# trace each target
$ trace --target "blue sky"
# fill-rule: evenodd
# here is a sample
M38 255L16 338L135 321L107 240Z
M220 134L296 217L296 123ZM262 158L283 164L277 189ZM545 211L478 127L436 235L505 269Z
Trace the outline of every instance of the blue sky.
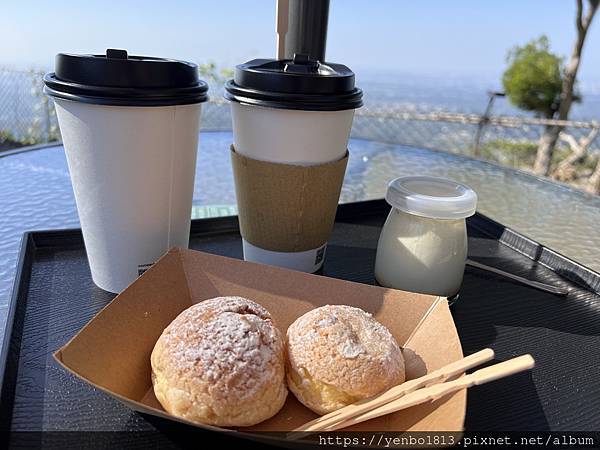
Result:
M56 0L49 2L30 0L2 0L0 8L3 24L0 30L0 66L49 68L57 51L101 52L108 47L127 48L131 53L178 58L199 62L214 61L228 67L258 56L273 56L275 52L275 0L174 0L168 1L140 0ZM344 63L357 71L402 72L437 74L443 73L496 76L503 71L507 49L544 33L549 36L553 50L563 55L570 53L575 34L574 22L575 0L431 0L427 1L389 0L331 0L330 21L327 60ZM587 41L580 76L581 81L600 80L600 17L596 17Z

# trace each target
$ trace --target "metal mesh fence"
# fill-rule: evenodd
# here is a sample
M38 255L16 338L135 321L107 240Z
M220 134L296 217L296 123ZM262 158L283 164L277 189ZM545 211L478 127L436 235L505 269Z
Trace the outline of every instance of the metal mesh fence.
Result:
M28 71L20 71L0 69L0 143L4 143L3 147L26 145L54 141L59 139L59 132L53 105L50 99L43 94L42 90L43 86L42 81L43 72L34 70Z
M534 160L537 143L548 121L526 117L492 116L446 112L440 110L367 104L356 112L352 133L353 138L365 139L475 156L495 161L505 165L522 168L530 167ZM0 149L59 140L60 136L53 103L42 91L42 71L19 71L0 69ZM210 86L211 100L203 106L202 130L229 130L231 126L230 107L222 97L222 86L214 83ZM597 122L572 122L564 123L566 132L578 141L588 135L593 128L600 126ZM566 156L572 150L561 139L555 152L557 160ZM590 155L600 151L600 139L596 139L589 147Z

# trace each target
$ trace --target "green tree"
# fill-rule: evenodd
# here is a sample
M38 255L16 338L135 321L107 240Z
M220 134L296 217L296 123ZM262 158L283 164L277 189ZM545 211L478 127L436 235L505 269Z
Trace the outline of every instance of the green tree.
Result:
M587 9L584 5L584 0L576 0L577 10L575 17L576 38L571 55L563 70L559 71L561 78L561 86L559 95L552 107L552 116L545 115L554 119L565 120L569 119L569 112L574 101L578 99L575 90L576 81L586 36L592 22L600 4L600 0L587 0ZM547 176L550 172L550 167L555 146L563 127L559 125L547 125L544 130L539 142L533 170L538 175ZM545 111L543 114L551 111Z
M584 45L588 31L597 10L600 4L600 0L587 0L587 11L585 10L583 0L576 0L577 7L575 20L576 30L576 40L571 54L564 70L562 87L555 118L559 120L567 120L572 103L577 99L574 92L577 75L581 60ZM539 175L548 175L555 146L563 127L559 126L546 127L546 128L540 140L537 153L536 160L534 164L534 172Z
M562 87L562 58L550 52L548 39L545 35L520 47L515 47L509 51L507 61L509 65L502 77L502 82L506 93L512 103L523 110L532 111L537 115L547 118L552 118L556 112Z
M522 47L513 49L508 56L509 66L503 77L503 83L510 100L518 107L535 112L544 117L563 121L567 120L572 103L579 99L576 90L576 79L588 30L600 4L600 0L587 0L587 8L584 7L584 0L576 0L577 9L575 18L576 32L576 41L567 63L563 65L562 60L549 51L547 38L545 36ZM549 175L554 149L563 127L559 125L547 125L544 130L539 142L533 169L534 173L545 176Z
M212 62L204 63L199 65L199 72L202 77L207 80L221 84L225 83L229 79L233 77L233 70L229 68L218 68L216 63L211 61Z

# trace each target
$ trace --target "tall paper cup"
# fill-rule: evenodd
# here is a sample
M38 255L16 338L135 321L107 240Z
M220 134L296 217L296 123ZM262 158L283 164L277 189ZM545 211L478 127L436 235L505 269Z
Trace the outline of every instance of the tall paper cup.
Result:
M63 98L50 78L47 89L54 98L92 276L96 285L110 292L119 292L125 288L172 246L187 247L188 243L201 109L201 103L155 105L151 106L92 103L85 98Z
M226 85L226 98L231 99L234 140L232 156L245 260L286 267L307 272L316 272L323 264L327 242L332 227L348 157L347 147L355 109L361 105L362 92L354 86L354 75L347 67L335 64L322 64L297 54L296 59L287 61L255 60L236 67L235 78Z
M134 107L93 105L57 99L55 103L93 279L98 286L111 292L120 292L172 246L188 247L191 209L201 108L200 104L162 107Z

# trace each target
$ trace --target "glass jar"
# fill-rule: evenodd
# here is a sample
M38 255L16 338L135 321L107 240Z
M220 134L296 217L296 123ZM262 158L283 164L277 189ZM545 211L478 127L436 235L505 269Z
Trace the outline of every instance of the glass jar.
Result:
M467 255L467 236L465 219L475 213L477 198L476 193L469 187L446 179L421 176L400 177L389 183L385 199L392 207L381 233L378 244L375 268L375 277L380 285L402 290L451 297L458 293L462 281Z

